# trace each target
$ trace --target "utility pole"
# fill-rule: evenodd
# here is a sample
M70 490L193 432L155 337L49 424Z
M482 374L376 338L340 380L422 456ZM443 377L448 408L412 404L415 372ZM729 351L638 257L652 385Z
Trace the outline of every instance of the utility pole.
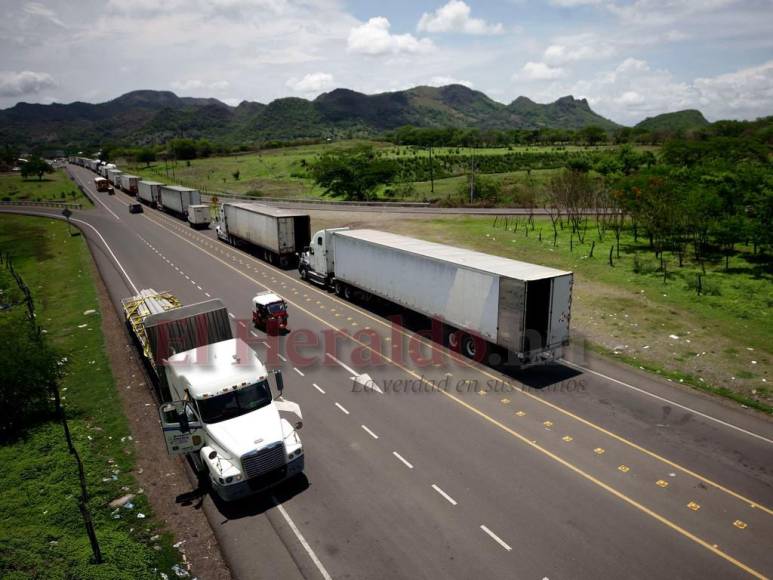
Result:
M435 194L434 193L434 177L433 166L432 151L432 147L430 144L429 149L429 155L430 169L431 189L431 193Z
M474 147L473 152L471 158L471 168L470 191L470 204L472 204L474 199L474 189L475 167L475 158Z

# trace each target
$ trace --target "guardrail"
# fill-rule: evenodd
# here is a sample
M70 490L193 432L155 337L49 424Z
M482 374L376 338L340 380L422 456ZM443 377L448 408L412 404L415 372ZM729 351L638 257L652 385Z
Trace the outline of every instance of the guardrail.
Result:
M368 201L350 201L328 200L317 198L291 198L258 196L245 196L234 194L218 192L206 192L201 192L202 197L210 199L215 196L221 199L229 199L241 201L248 201L266 204L279 204L283 203L298 204L313 204L345 207L349 206L362 207L430 207L432 203L426 202L402 202L398 201L392 202Z
M64 209L78 210L82 209L81 204L77 203L50 201L40 201L12 200L10 201L0 201L0 206L20 206L43 207L52 207Z

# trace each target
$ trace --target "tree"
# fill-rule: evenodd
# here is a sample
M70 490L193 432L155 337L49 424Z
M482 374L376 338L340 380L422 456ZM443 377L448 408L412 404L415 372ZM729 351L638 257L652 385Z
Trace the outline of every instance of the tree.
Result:
M49 174L54 172L54 169L44 160L36 156L31 158L21 166L21 174L24 179L26 179L31 176L37 176L40 182L44 174Z
M593 125L585 127L579 132L581 137L588 145L594 145L607 141L607 134L603 128Z
M327 152L322 155L317 162L311 165L311 173L317 184L325 189L325 194L335 197L342 197L348 200L356 200L360 201L370 199L378 186L391 183L397 173L398 168L393 160L380 158L375 155L372 147L360 147L338 152Z
M146 163L148 167L150 163L156 161L156 154L152 149L148 148L143 148L138 151L136 158L138 162L142 163Z
M190 139L174 139L169 144L169 148L177 160L187 160L196 159L197 151L196 143Z

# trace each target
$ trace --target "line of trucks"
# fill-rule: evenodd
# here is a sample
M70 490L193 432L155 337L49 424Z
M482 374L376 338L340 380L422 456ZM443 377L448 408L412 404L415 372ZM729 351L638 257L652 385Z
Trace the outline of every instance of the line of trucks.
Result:
M321 230L311 236L309 214L250 203L225 201L218 206L216 233L222 241L250 250L270 262L283 267L296 263L301 278L336 293L344 299L365 302L376 299L394 304L438 322L442 335L433 338L470 358L522 367L549 362L561 358L569 342L573 273L451 246L368 229L331 228ZM156 188L162 197L165 190L178 191L188 189L140 181L137 188Z
M217 235L224 242L259 250L264 258L283 267L295 255L300 277L348 300L365 301L379 299L440 322L443 344L478 361L489 352L500 353L508 363L522 368L559 359L569 341L573 273L370 229L325 228L310 236L310 215L253 204L228 201L218 206ZM196 471L207 475L213 491L226 501L242 498L293 477L304 470L303 446L298 431L303 426L300 406L284 399L281 370L269 371L249 345L233 336L227 308L217 299L185 306L171 293L146 289L121 301L127 325L144 357L160 398L159 416L169 454L188 456ZM182 217L186 199L190 210L189 188L138 180L136 195L148 204ZM287 325L286 302L270 291L253 298L253 321L258 327L284 329ZM116 168L99 165L95 170L126 191L132 184L119 178ZM278 314L270 308L281 304Z

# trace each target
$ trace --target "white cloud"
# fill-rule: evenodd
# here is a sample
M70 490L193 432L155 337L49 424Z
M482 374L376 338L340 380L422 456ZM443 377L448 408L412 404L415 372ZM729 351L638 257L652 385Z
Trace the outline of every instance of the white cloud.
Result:
M371 18L365 23L351 29L347 41L348 52L370 55L401 54L408 53L423 53L431 51L434 47L433 43L428 39L418 39L410 34L391 34L389 19L380 16Z
M615 47L606 41L602 41L595 33L583 33L559 38L545 50L543 57L545 62L552 65L559 65L577 61L606 59L614 55L616 51Z
M474 84L469 81L457 79L453 77L440 75L431 77L429 81L426 84L430 86L440 87L455 84L462 85L472 89L473 85Z
M29 2L24 7L24 12L30 15L42 18L60 27L65 27L65 25L58 17L54 11L37 2Z
M47 73L28 71L17 72L9 71L7 72L0 72L0 96L5 97L19 97L36 94L42 91L56 86L54 79Z
M295 78L291 78L286 82L286 86L296 93L309 94L318 94L327 90L334 86L334 79L331 74L320 72L307 74L300 79Z
M550 4L561 7L573 7L587 5L596 5L601 4L603 0L550 0Z
M515 74L515 79L540 80L552 80L560 78L565 75L565 70L559 67L554 67L542 62L527 62L523 67L521 73Z
M196 91L201 89L205 89L217 91L221 91L226 90L230 87L230 83L228 81L222 80L210 82L205 82L199 79L187 79L189 80L177 81L173 81L170 86L177 91Z
M483 19L471 17L471 9L463 0L450 0L447 4L430 13L424 13L418 23L418 30L432 33L445 32L455 32L478 35L484 35L501 34L504 30L502 23L490 24Z
M703 108L712 113L718 104L722 104L733 118L751 118L772 113L773 105L773 59L761 65L742 69L735 72L712 77L696 79L693 84L699 95L699 102Z
M683 22L690 17L701 14L711 13L738 3L739 0L636 0L632 2L623 4L609 1L606 5L609 10L623 20L638 25L649 25L666 26L678 22Z

